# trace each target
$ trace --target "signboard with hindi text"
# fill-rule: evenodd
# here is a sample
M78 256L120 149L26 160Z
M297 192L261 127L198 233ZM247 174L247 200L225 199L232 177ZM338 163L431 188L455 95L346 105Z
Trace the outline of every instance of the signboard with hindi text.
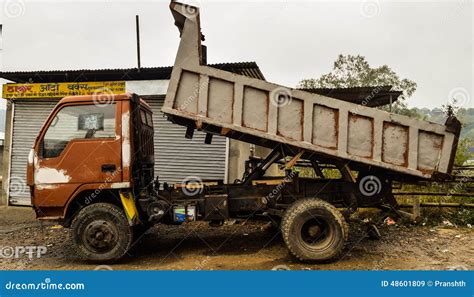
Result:
M54 83L26 83L4 84L3 87L2 97L6 99L22 99L45 98L43 99L52 98L61 98L69 96L80 95L107 94L118 94L125 93L125 81L107 81L105 82L76 82Z

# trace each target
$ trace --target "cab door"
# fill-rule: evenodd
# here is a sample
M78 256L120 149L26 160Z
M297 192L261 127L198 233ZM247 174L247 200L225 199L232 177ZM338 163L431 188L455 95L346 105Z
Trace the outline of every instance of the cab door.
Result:
M36 149L36 159L34 163L34 205L50 207L63 207L71 196L83 184L98 184L95 188L100 190L100 185L122 181L121 154L121 101L108 104L95 104L88 102L65 105L56 112L42 136Z

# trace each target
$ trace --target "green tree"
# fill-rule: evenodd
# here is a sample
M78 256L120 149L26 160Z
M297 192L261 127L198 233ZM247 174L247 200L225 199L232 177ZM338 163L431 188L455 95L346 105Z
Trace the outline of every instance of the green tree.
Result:
M394 90L398 90L403 92L398 101L392 105L392 111L398 113L413 116L418 116L414 109L408 109L406 105L406 101L416 90L418 84L408 79L401 79L391 68L386 65L374 68L371 67L364 56L358 55L344 55L340 54L334 64L332 71L316 79L304 79L299 82L298 88L344 88L353 87L376 86L384 86L391 85Z
M459 141L456 153L455 158L454 164L458 166L462 166L466 161L471 159L473 157L469 150L469 149L472 145L472 143L469 138L464 138Z

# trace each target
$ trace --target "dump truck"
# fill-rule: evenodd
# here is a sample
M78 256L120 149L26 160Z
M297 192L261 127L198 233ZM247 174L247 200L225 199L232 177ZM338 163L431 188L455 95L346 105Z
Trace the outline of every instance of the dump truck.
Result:
M71 229L71 238L78 255L85 259L99 262L117 260L124 256L138 237L154 224L181 224L198 220L207 221L216 228L229 219L263 219L278 222L285 243L292 254L301 261L329 261L337 258L341 253L348 237L348 218L360 207L378 207L402 215L392 192L392 182L397 181L412 182L450 178L461 125L454 116L449 117L444 126L332 98L285 87L206 66L198 8L171 1L170 8L180 33L181 39L162 111L172 123L186 127L185 137L192 138L195 130L205 131L205 143L211 143L215 134L271 149L263 158L251 157L245 163L245 171L242 177L230 183L219 180L192 180L177 184L162 183L154 174L153 115L150 106L136 94L75 96L62 99L53 110L40 131L28 158L27 182L31 190L32 205L39 219L57 221ZM294 167L306 167L312 170L314 177L302 177ZM280 168L281 175L270 177L267 170L274 164Z

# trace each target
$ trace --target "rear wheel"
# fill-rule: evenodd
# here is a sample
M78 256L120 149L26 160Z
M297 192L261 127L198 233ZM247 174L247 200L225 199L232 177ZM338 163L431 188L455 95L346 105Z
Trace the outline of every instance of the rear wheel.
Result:
M107 203L96 203L83 208L76 216L71 225L71 235L74 246L79 256L84 259L98 262L116 260L124 256L132 244L133 236L133 232L122 209L114 205Z
M304 199L297 201L286 210L282 220L281 229L284 240L289 250L294 256L303 261L328 261L336 259L340 254L348 237L348 226L341 212L337 210L334 206L320 199Z

